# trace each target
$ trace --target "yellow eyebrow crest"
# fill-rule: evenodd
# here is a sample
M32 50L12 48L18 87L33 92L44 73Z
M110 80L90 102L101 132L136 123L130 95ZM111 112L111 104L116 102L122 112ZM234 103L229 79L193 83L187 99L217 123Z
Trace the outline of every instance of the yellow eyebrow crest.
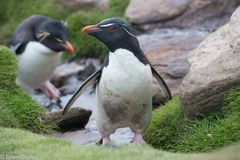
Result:
M41 39L38 41L42 42L46 37L50 35L50 33L49 32L42 31L39 33L37 33L36 37L37 35L37 38Z
M106 27L114 25L114 23L108 23L110 24L100 25L100 27Z
M58 38L54 38L60 43L64 42L60 39Z

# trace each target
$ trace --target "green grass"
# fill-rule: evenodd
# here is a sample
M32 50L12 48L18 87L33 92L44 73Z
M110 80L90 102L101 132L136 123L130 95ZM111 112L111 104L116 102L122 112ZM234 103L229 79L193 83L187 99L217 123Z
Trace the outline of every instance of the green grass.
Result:
M173 154L156 150L151 148L147 146L123 146L118 149L93 146L78 146L64 140L56 138L46 138L46 137L34 134L20 130L0 128L0 153L24 154L33 155L37 155L38 159L56 159L61 160L72 159L70 160L78 159L95 160L120 159L122 160L131 158L133 160L138 160L145 159L143 160L158 159L169 159L173 158L177 156L187 157L180 154Z
M46 137L21 130L17 129L9 129L0 127L0 156L8 155L13 155L17 156L22 155L26 157L32 157L31 159L47 160L52 159L64 160L68 159L73 160L97 160L130 160L128 159L135 160L174 160L172 159L181 160L216 160L214 159L222 160L226 160L230 159L239 160L240 158L239 153L240 149L240 145L229 147L211 154L189 154L173 153L162 151L157 150L146 145L122 145L117 148L112 148L93 146L79 146L58 138L52 138Z
M156 110L153 114L153 118L151 123L145 135L146 141L153 146L160 149L167 150L175 152L204 152L212 150L230 144L235 143L240 141L240 88L239 88L229 94L226 102L220 111L216 113L210 115L206 117L202 120L187 120L184 116L180 100L177 96L171 101L164 106Z
M21 128L29 130L34 132L43 133L47 132L51 126L44 124L40 121L41 116L45 113L44 107L36 103L32 98L22 91L19 87L15 85L16 73L17 63L16 56L7 48L3 46L0 46L0 65L1 63L0 72L0 127L8 127Z

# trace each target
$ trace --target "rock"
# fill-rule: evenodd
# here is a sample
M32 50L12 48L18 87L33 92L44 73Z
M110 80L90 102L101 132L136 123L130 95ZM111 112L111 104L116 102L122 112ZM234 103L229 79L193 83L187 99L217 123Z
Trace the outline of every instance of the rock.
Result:
M63 86L59 89L61 93L61 96L64 96L68 94L72 94L79 88L82 83L82 81L79 81L77 75L72 75L74 76L71 76L67 79L65 80Z
M83 67L79 65L76 63L65 63L67 64L63 64L57 67L54 72L51 78L51 82L57 87L61 87L66 79L73 75L78 73L79 71L83 70Z
M175 18L175 17L180 15L185 11L188 6L190 2L190 0L147 0L149 1L143 0L131 0L129 6L127 7L125 15L129 18L129 21L133 23L138 24L153 22L160 21L164 21Z
M97 0L96 3L97 7L101 10L103 11L107 11L109 9L108 0Z
M238 0L233 0L229 1L223 0L190 0L190 1L183 2L183 6L181 14L179 14L172 18L168 19L160 19L159 18L158 23L144 24L139 26L138 27L144 30L150 30L157 27L170 27L168 26L180 28L194 27L206 29L212 31L223 25L228 22L234 10L240 5L240 1ZM136 10L140 9L141 5L137 5L136 4L135 9ZM150 3L152 2L146 1L146 3ZM188 6L184 9L184 5ZM141 19L145 19L146 15ZM154 10L151 11L154 12ZM169 0L164 0L167 1ZM159 9L161 8L160 6ZM141 23L136 23L139 24Z
M96 69L93 63L91 63L87 64L87 65L84 69L84 70L79 71L78 74L78 79L83 80L85 80L86 79L96 71Z
M231 15L234 11L240 4L240 0L233 0L229 1L223 0L203 0L205 1L199 0L192 0L191 3L185 13L173 20L168 22L165 22L165 25L179 27L190 27L196 25L206 25L208 29L212 27L207 25L213 25L212 28L216 28L221 25L225 24L229 19Z
M72 142L73 143L80 145L87 145L91 144L93 145L102 138L101 137L99 134L97 134L92 132L88 130L76 130L78 131L74 131L62 133L56 133L52 135L52 136L65 139Z
M168 85L172 93L175 94L179 92L179 87L182 81L182 76L183 78L189 68L189 64L187 60L188 53L192 50L196 48L201 41L208 35L208 32L188 29L184 30L172 29L155 29L152 33L146 34L138 36L138 39L141 47L153 66L154 66L161 75ZM178 67L181 66L181 68Z
M108 8L108 0L59 0L61 4L62 4L71 8L75 10L87 10L92 9L96 7L97 7L102 10L107 10Z
M184 111L187 117L198 117L199 114L205 114L216 111L219 109L224 99L226 94L234 87L240 84L240 55L240 29L240 7L234 13L231 19L231 21L219 29L215 32L209 35L189 56L189 61L191 65L189 72L184 79L180 91L180 96L184 107Z
M190 65L186 58L184 57L185 58L180 57L182 58L178 58L170 60L166 69L167 74L171 77L175 79L182 78L186 75L188 70L190 66Z
M92 59L91 58L87 59L81 59L78 64L73 63L65 66L65 64L56 71L56 76L54 76L56 80L57 81L54 83L62 84L57 86L61 88L60 89L61 93L63 96L67 94L72 94L79 88L83 81L87 79L89 76L93 74L100 65L100 61L96 59ZM62 67L62 72L61 70ZM63 71L66 70L65 72Z
M44 122L49 123L56 123L60 128L61 129L65 131L66 130L70 130L82 128L87 124L92 113L92 111L77 107L73 108L72 108L65 114L67 115L62 116L62 111L51 112L47 112L43 118L42 118Z

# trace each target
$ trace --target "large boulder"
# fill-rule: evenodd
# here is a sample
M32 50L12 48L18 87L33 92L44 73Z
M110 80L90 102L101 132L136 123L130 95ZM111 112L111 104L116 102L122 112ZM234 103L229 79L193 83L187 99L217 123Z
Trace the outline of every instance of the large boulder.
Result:
M180 96L182 100L184 107L184 111L187 117L195 117L201 114L205 114L216 111L220 108L226 94L234 87L240 84L240 29L240 7L234 13L231 18L230 22L225 25L219 29L215 32L209 35L189 56L189 61L191 65L189 72L184 79L180 91Z
M138 24L150 22L163 21L165 21L174 18L184 12L186 8L187 8L190 1L191 0L147 0L149 1L143 0L131 0L129 5L126 11L126 16L129 18L130 22Z

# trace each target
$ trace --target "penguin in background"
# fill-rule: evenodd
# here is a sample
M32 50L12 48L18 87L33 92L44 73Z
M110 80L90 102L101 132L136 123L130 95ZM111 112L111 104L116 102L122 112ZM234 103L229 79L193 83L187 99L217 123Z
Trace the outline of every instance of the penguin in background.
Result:
M102 137L102 144L105 145L111 143L110 136L117 128L130 127L134 134L133 143L144 144L143 134L149 125L152 113L152 76L154 76L158 82L161 90L168 99L171 99L171 94L166 84L157 72L152 66L145 56L139 45L139 43L135 35L133 34L132 29L125 21L119 18L110 18L100 22L99 24L87 26L82 29L82 32L89 34L105 44L109 48L109 53L106 57L104 62L99 70L89 77L80 87L69 101L64 109L62 114L64 115L86 88L92 84L97 83L97 87L96 92L97 100L96 121L98 130Z
M24 90L31 93L36 89L41 88L45 94L49 98L58 100L60 97L60 93L56 87L51 84L49 80L56 67L59 63L61 58L62 51L68 50L71 54L75 52L73 47L69 41L69 31L62 21L54 20L48 17L40 15L33 15L28 18L21 23L16 29L8 45L11 50L16 53L19 61L18 65L18 69L16 83Z

